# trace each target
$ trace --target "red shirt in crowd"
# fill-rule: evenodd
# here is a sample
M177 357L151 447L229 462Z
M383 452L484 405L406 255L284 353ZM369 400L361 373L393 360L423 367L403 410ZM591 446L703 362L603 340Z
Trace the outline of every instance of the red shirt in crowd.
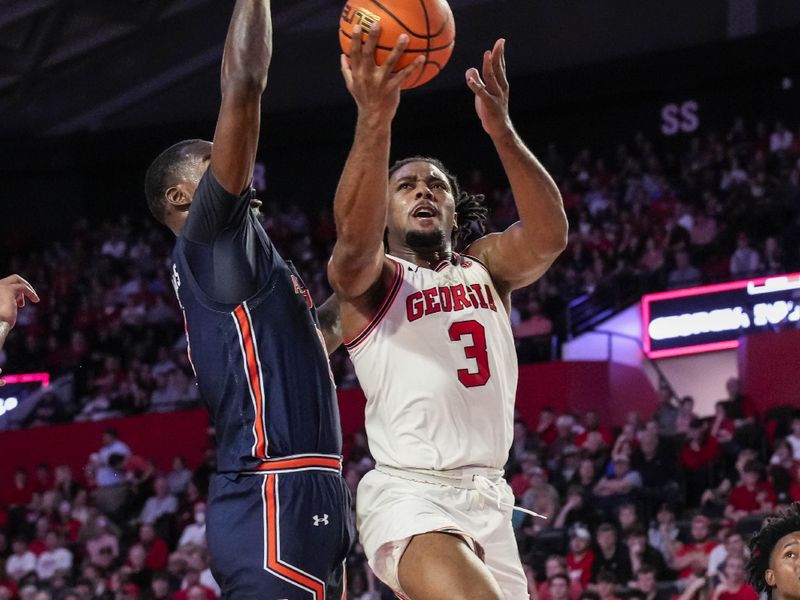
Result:
M188 593L190 588L186 588L179 591L174 594L173 600L188 600ZM199 585L205 592L207 600L217 600L217 596L212 589L200 584ZM198 587L197 585L191 587Z
M755 512L761 510L761 506L757 498L759 494L765 495L765 499L774 505L776 498L774 490L770 483L766 482L759 482L752 491L743 484L736 486L731 492L727 503L735 509L750 512Z
M611 447L614 443L614 437L611 431L608 428L600 426L596 430L600 435L607 446ZM576 436L574 444L580 449L585 443L590 432L588 431L584 431Z
M15 481L5 493L5 504L8 506L27 506L31 501L33 493L33 487L28 483L21 487L19 487Z
M720 453L720 447L715 437L708 435L697 451L689 444L684 445L680 453L680 462L681 466L689 470L698 470L711 463L719 457Z
M582 587L586 587L590 581L592 571L592 567L595 557L595 555L592 549L588 549L579 560L574 553L569 553L566 558L569 576L571 581L578 581Z
M758 600L759 595L751 585L744 582L736 592L732 592L727 590L721 592L716 596L716 600Z
M37 538L32 541L29 545L29 549L34 555L38 557L47 550L47 546L45 541Z
M169 552L166 543L160 538L156 538L149 547L145 560L145 567L154 571L159 571L164 569L167 564Z
M570 600L578 600L583 592L583 587L578 581L570 580L569 592ZM551 600L549 589L549 582L546 581L538 585L537 589L536 600Z
M710 540L700 543L694 543L686 544L675 553L675 559L692 553L701 552L707 556L709 556L712 551L719 543L715 541ZM693 566L689 565L679 572L679 579L685 579L689 577L693 574Z

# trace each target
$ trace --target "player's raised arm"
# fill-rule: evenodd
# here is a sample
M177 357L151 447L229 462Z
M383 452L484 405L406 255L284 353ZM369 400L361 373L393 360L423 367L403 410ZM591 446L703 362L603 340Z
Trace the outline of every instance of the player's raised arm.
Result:
M342 300L354 299L366 293L379 279L384 259L383 241L388 203L388 167L392 121L398 108L402 83L424 62L424 56L394 75L392 71L408 42L408 36L401 35L388 60L381 66L376 65L375 52L381 29L376 25L370 29L366 42L362 43L362 31L360 26L354 28L349 57L341 55L342 70L348 90L356 101L358 112L355 138L335 195L334 210L338 238L328 268L329 280Z
M496 284L506 293L532 283L544 273L567 245L568 224L560 193L555 183L515 131L509 116L509 86L506 74L504 51L506 40L498 40L492 51L487 51L483 56L482 75L475 67L466 72L467 84L475 95L476 109L485 130L493 141L509 180L518 211L520 220L502 233L488 235L472 244L469 251L483 260L487 265Z
M225 190L238 197L245 189L252 177L260 129L261 98L266 87L268 71L272 53L272 32L270 0L237 0L226 38L221 71L221 85L222 99L211 154L210 167L215 177Z

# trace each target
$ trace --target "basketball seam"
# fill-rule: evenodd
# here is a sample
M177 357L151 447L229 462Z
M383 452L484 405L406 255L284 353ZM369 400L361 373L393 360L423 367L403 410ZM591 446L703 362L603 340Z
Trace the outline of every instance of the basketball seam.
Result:
M429 49L410 49L408 48L404 50L404 53L422 53L435 52L448 49L454 45L454 40L442 46L432 47ZM377 49L387 51L391 51L394 49L391 47L386 47L379 45L375 47ZM342 29L340 29L340 33L346 37L347 39L352 40L352 36Z
M431 50L430 23L430 19L425 2L425 0L419 0L425 18L426 32L427 34L425 39L426 43L425 63L420 70L417 77L409 87L413 87L416 86L425 73L426 68L430 63L429 59Z
M426 22L426 27L427 35L422 35L412 30L405 24L390 10L378 0L369 0L382 10L407 32L410 36L418 38L429 38L431 37L429 20L426 9L422 0L423 8L425 12ZM450 15L448 14L440 30L433 35L433 37L440 35L446 28L450 21Z

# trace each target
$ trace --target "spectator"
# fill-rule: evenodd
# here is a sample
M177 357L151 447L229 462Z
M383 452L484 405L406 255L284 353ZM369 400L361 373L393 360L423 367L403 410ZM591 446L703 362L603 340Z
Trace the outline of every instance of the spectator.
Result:
M735 529L727 532L724 538L724 543L717 545L712 551L709 556L707 574L710 579L717 576L719 572L720 566L728 557L736 557L746 561L749 557L749 550L746 545L743 537L741 533Z
M103 434L103 445L91 462L94 467L95 481L99 487L106 487L124 484L125 480L121 467L125 458L131 455L130 448L118 438L117 430L108 427Z
M4 492L5 502L10 508L24 507L28 505L31 501L34 490L32 485L28 482L28 475L26 469L19 467L15 469L12 483L9 489Z
M101 569L107 569L112 565L119 555L119 543L118 538L109 531L109 525L107 519L103 516L98 516L94 521L94 535L86 543L86 552L91 563Z
M628 533L625 539L631 568L634 573L638 573L643 566L649 566L655 570L655 577L660 580L667 579L668 571L667 566L662 555L654 548L647 543L647 535L644 529L638 526L631 529Z
M776 498L774 488L766 481L760 481L763 474L763 466L755 460L751 460L744 466L741 483L731 491L725 513L726 517L736 522L746 517L751 516L760 519L774 509Z
M619 600L619 599L615 592L619 578L613 570L603 569L597 574L597 582L595 586L597 592L599 596L600 600Z
M548 578L547 582L540 587L538 597L541 600L576 600L579 596L572 596L570 592L570 582L568 577L563 573L556 573Z
M692 519L690 532L691 541L681 547L674 555L672 568L679 572L678 579L687 580L693 576L704 577L708 569L709 555L716 545L714 541L710 539L710 522L707 516L697 515Z
M646 514L651 517L655 511L654 507L665 502L672 502L678 499L680 491L676 469L676 462L674 454L669 452L662 444L658 435L653 431L645 431L639 437L639 447L633 451L631 462L632 469L640 474L642 482L641 494L646 508Z
M578 525L571 530L569 545L569 553L566 558L567 567L570 580L576 582L583 588L587 587L592 578L593 569L593 565L595 557L595 551L590 547L591 541L591 535L585 527Z
M791 433L786 437L786 441L791 445L793 452L793 457L795 461L800 461L800 413L796 413L792 418L791 423Z
M12 546L13 552L6 562L5 569L7 574L13 581L18 582L25 578L29 574L34 572L36 568L36 557L28 548L28 542L23 538L19 537L14 540Z
M694 419L691 423L686 441L680 453L680 463L686 483L686 502L690 505L697 505L703 491L712 486L714 482L715 468L720 455L720 446L714 437L709 435L706 424L698 419Z
M666 382L662 381L659 385L659 396L660 402L652 418L657 422L659 431L663 436L674 436L677 432L677 420L679 410L674 401L674 395L671 388Z
M567 564L565 558L559 555L550 555L545 562L545 574L546 580L538 587L536 596L538 600L577 600L583 589L579 582L570 579L567 572ZM560 596L562 591L559 586L557 596L551 596L552 586L549 584L554 577L563 577L565 584L565 597Z
M760 596L750 584L746 582L745 563L744 558L737 556L730 556L723 562L721 573L725 575L720 577L720 582L714 590L712 596L712 600L757 600Z
M617 531L614 525L610 523L604 523L599 526L596 533L597 550L592 566L592 578L595 583L600 583L599 576L602 572L615 578L612 582L606 578L606 583L614 583L621 581L626 582L632 580L632 571L627 548L618 544ZM603 593L598 589L602 598Z
M733 277L748 277L758 272L761 267L761 261L757 251L752 248L747 234L743 233L739 233L737 237L737 248L731 257L730 262L730 272Z
M63 538L56 532L51 530L46 535L47 549L37 557L36 568L37 577L42 581L50 580L57 573L68 573L72 567L73 559L72 552L64 547Z
M146 551L145 566L152 571L160 571L167 567L169 554L168 547L164 540L156 536L155 530L151 524L145 523L140 526L139 531L139 542Z
M691 263L689 255L685 250L680 250L675 252L675 267L669 272L668 279L668 289L686 288L699 285L702 281L702 273L695 267Z
M794 137L791 131L785 128L781 121L777 121L775 127L775 128L769 137L769 149L771 153L780 153L789 150L792 146Z
M185 492L186 488L192 477L192 472L187 468L185 459L181 456L176 456L173 460L172 469L167 476L167 480L170 493L177 496Z
M635 580L631 583L631 587L639 591L643 594L643 600L670 600L670 595L658 589L657 580L657 571L651 566L645 563L635 572Z
M612 473L604 477L596 484L593 491L596 505L598 509L610 514L621 504L630 501L633 497L633 493L641 487L642 483L640 474L630 469L630 458L623 453L613 458Z
M583 424L584 430L575 437L575 446L582 447L585 443L589 434L595 431L599 433L607 447L611 447L614 442L614 437L612 433L608 428L601 425L598 413L593 410L587 410L584 415Z
M206 504L203 502L197 502L194 507L194 521L186 526L183 532L178 543L178 547L193 546L206 546Z
M685 396L679 401L678 413L675 426L676 433L681 434L688 434L692 421L699 419L694 410L694 398L691 396Z
M148 498L139 517L139 522L146 524L153 524L166 514L173 514L177 512L178 506L177 498L170 493L169 486L166 478L162 477L157 477L154 482L154 495Z

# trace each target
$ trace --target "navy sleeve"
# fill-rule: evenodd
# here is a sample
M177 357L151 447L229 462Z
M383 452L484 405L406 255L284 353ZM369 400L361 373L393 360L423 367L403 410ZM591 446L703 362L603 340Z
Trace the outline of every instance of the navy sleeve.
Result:
M227 192L217 181L209 168L201 180L195 192L184 229L182 233L184 255L195 279L203 291L217 302L229 304L239 304L256 293L269 277L272 252L272 246L257 221L250 206L252 195L251 189L238 197Z

